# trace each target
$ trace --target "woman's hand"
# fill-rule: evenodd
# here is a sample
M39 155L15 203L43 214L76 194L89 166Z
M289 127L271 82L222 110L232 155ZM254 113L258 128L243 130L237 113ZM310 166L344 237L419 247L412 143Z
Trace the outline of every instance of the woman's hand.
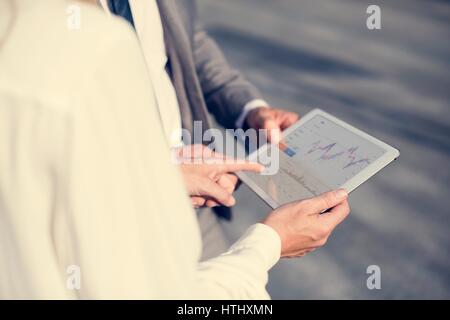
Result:
M303 256L319 247L323 246L336 226L342 222L348 215L350 211L349 205L347 201L347 192L342 189L334 191L328 192L316 197L290 203L283 206L277 209L267 216L263 223L273 228L279 234L281 241L281 257L296 257ZM332 209L324 213L327 209Z
M228 158L222 154L215 152L203 146L197 145L183 147L178 152L177 156L181 163L180 166L188 193L191 198L193 206L197 208L203 206L212 207L222 205L230 207L236 202L232 194L234 191L238 182L238 178L234 173L241 171L261 172L264 168L261 164L239 160L233 160Z

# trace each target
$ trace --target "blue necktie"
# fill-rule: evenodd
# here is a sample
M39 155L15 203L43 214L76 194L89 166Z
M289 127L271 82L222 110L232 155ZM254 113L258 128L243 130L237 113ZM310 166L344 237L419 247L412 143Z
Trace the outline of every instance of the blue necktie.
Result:
M134 23L130 6L128 0L109 0L109 5L111 13L112 13L125 19L126 20L134 27Z

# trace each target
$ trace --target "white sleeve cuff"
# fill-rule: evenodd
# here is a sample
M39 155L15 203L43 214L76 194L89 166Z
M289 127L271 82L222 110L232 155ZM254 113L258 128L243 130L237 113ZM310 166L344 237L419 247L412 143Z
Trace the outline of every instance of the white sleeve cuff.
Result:
M246 118L249 112L254 109L261 107L269 107L269 105L265 100L261 99L254 99L247 103L244 107L240 115L236 121L235 124L236 128L242 128Z
M269 270L279 261L281 252L281 240L277 232L273 228L261 223L250 226L239 240L231 246L228 252L239 251L247 249L253 250L262 260L266 269Z

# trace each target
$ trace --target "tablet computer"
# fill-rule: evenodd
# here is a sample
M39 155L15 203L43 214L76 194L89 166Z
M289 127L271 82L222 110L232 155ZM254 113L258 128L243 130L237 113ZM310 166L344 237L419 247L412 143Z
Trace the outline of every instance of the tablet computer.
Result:
M399 151L391 146L319 109L315 109L304 116L295 124L283 132L283 140L278 145L268 144L261 147L249 156L249 160L258 162L262 155L272 155L277 154L277 168L270 173L262 174L243 172L238 174L241 180L247 185L274 209L289 202L309 198L334 189L343 188L350 192L356 188L399 156Z

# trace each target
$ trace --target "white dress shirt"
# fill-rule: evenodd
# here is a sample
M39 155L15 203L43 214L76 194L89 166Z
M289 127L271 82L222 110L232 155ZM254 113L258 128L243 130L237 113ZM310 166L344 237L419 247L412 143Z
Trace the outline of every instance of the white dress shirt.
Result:
M76 3L81 9L81 29L72 30L66 26L68 2L57 0L15 0L16 14L12 14L7 1L0 1L0 35L7 35L0 48L0 298L62 299L71 298L184 299L191 298L252 299L269 298L265 289L268 270L279 260L280 242L278 234L265 224L255 224L225 255L200 263L201 240L196 218L184 190L180 174L171 163L157 111L156 101L135 34L124 22L116 18L108 19L95 7ZM7 33L10 19L15 19L13 30Z
M175 90L171 81L165 69L168 60L165 47L162 24L160 15L156 0L129 0L135 27L148 69L154 83L157 102L161 119L167 139L172 147L179 147L182 138L172 133L180 132L182 126L181 121L181 117ZM236 127L242 127L248 112L256 108L268 106L267 102L261 99L255 99L246 104L242 112L235 123ZM104 10L109 12L109 8L107 4L107 0L101 0L100 2Z

